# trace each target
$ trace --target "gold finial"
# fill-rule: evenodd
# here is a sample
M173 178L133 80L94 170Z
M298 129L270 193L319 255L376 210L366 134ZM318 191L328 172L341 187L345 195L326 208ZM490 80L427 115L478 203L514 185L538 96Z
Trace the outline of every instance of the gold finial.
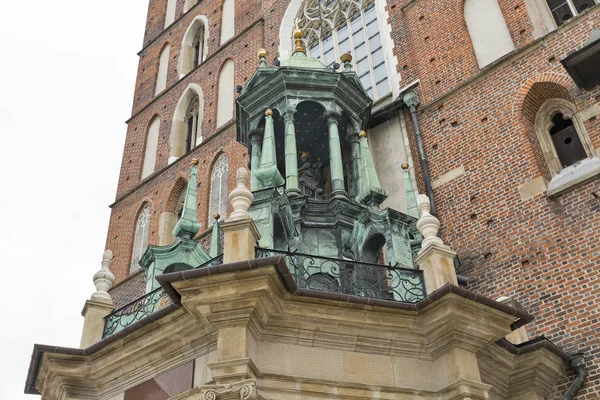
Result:
M273 114L273 113L272 109L267 109L265 113L266 116L272 116Z
M409 169L409 165L407 163L403 163L401 166L401 167L403 170L407 170Z
M199 164L199 160L197 159L192 159L192 164L193 166L197 166Z
M262 48L258 50L257 54L259 59L264 58L266 58L268 56L268 52L263 48Z
M353 58L352 57L349 53L345 53L341 55L341 60L343 63L350 62L351 62Z
M213 217L215 220L219 220L221 218L220 214L216 213L216 215L215 213Z
M365 130L361 130L359 134L360 137L362 138L366 138L367 136L367 132Z
M304 35L303 31L299 28L299 23L297 18L296 17L295 24L295 28L293 32L293 36L295 45L296 46L294 51L296 52L300 52L305 53L304 45L303 40Z

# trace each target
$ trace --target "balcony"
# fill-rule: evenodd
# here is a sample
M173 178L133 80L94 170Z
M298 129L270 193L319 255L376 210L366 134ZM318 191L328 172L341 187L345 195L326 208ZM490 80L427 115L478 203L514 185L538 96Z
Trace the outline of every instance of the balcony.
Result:
M318 256L296 252L260 248L256 248L256 258L263 258L273 256L282 256L298 288L355 296L407 303L417 303L426 296L422 271L413 269L401 268L389 265L373 264ZM109 314L105 319L103 338L110 336L170 305L172 301L161 287L151 292ZM223 259L221 255L201 265L195 269L205 268L222 264Z

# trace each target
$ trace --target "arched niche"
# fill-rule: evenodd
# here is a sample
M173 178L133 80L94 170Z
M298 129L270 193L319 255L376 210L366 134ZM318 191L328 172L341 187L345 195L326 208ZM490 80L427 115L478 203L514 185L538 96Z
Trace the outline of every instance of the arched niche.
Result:
M155 96L162 92L166 87L168 76L168 71L170 51L170 44L167 43L164 47L160 55L155 90Z
M218 93L217 119L217 127L221 126L232 119L233 119L234 103L234 62L229 58L222 66L219 76Z
M223 44L235 35L235 0L224 0L222 8L221 33L220 44Z
M497 0L466 0L464 6L464 16L479 67L483 68L515 49L501 10Z
M152 174L155 170L158 142L160 131L160 116L155 116L152 120L149 126L147 133L145 150L143 166L142 171L142 180Z

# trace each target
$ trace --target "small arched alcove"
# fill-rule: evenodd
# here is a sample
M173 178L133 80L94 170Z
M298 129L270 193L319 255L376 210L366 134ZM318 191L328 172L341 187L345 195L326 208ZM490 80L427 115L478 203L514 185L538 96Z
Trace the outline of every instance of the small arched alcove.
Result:
M273 241L274 249L279 250L287 250L287 243L288 243L284 226L279 215L275 214L273 218L274 218L273 229Z
M169 265L163 272L163 274L173 273L178 272L180 272L188 270L193 269L193 267L185 263L176 263Z
M383 234L378 233L371 236L366 240L363 246L362 255L362 261L373 264L382 263L383 265L383 255L385 248L386 240Z

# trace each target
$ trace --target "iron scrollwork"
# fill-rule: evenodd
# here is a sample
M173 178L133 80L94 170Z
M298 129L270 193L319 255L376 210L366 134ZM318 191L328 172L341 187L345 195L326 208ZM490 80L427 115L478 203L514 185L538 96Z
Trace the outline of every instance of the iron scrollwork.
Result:
M103 338L118 332L132 324L171 304L171 300L161 287L157 289L113 312L105 318L105 325L103 333Z
M422 271L379 264L362 263L351 260L345 260L322 257L294 252L285 252L268 249L257 249L257 257L266 257L279 254L285 255L287 265L298 287L329 292L402 302L415 303L423 299L425 295Z
M105 324L103 334L103 338L107 337L148 316L172 303L172 301L162 288L158 288L122 307L105 317ZM223 254L220 255L202 264L194 269L220 265L223 263Z

